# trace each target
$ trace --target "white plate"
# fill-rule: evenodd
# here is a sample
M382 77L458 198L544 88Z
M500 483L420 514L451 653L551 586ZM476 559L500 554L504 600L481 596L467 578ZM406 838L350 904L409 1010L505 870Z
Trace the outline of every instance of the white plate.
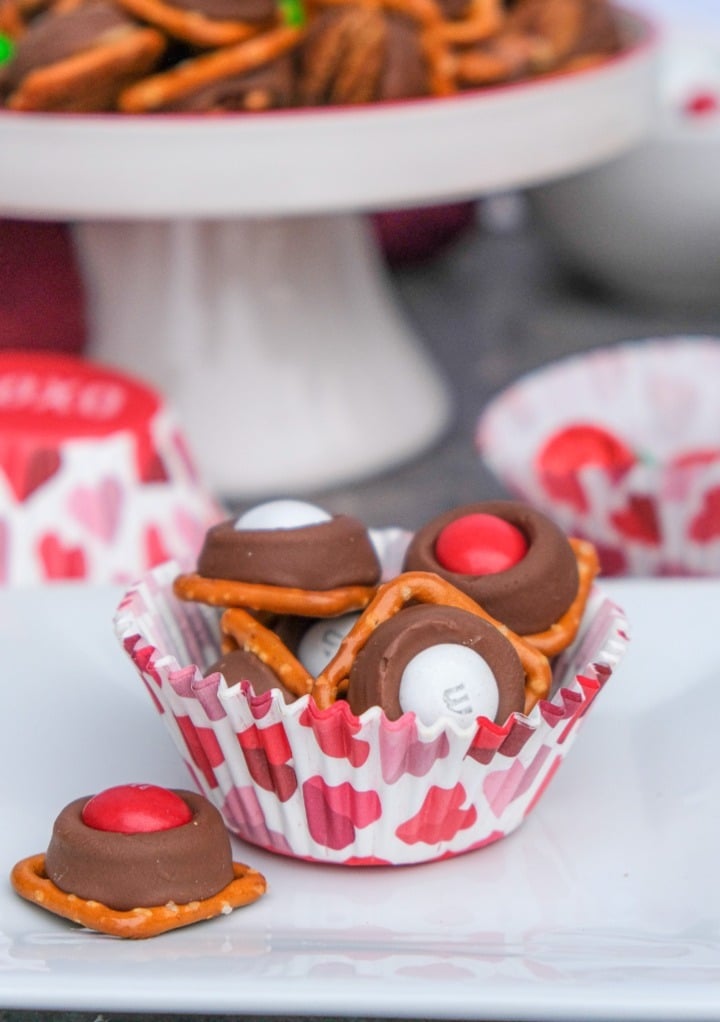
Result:
M717 1019L720 1015L719 765L715 729L719 653L716 635L707 628L720 611L720 580L609 581L604 588L627 612L634 636L629 653L586 721L575 747L535 811L514 835L484 850L432 865L355 871L282 859L236 843L237 856L265 872L270 890L262 900L229 916L142 942L122 942L83 931L17 898L6 883L0 889L0 1003L6 1008L489 1019ZM3 654L3 730L1 758L4 824L0 832L2 869L46 846L52 819L68 800L111 784L143 780L186 787L189 779L131 666L114 640L110 623L118 592L71 586L0 593L0 648Z
M655 106L656 37L649 25L637 16L624 15L631 47L620 56L589 70L447 98L380 104L348 109L328 108L244 116L151 115L145 116L59 115L0 113L0 209L15 215L129 218L150 218L282 215L379 207L478 194L535 183L603 161L631 147L650 132Z

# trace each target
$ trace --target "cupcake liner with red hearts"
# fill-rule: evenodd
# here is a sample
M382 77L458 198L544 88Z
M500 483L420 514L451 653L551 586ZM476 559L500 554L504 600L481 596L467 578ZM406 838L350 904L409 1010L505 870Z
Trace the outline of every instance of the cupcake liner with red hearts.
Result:
M322 711L308 695L286 705L274 690L256 698L245 681L229 687L218 672L204 678L204 671L219 655L218 612L201 604L178 601L171 591L178 565L169 563L153 570L127 591L115 615L115 630L196 785L220 809L229 830L248 842L274 852L306 860L348 865L413 864L456 855L493 843L514 831L532 810L574 742L585 714L616 668L629 640L624 613L595 588L575 642L554 663L552 693L527 716L515 713L502 728L481 717L466 728L445 719L428 728L408 712L392 723L378 706L355 718L343 700ZM385 548L391 560L400 547L397 530Z
M720 373L720 339L709 337L672 337L628 342L569 357L526 375L493 399L481 413L475 439L481 459L510 492L550 515L566 533L591 540L596 545L605 575L714 575L720 573L720 405L715 394ZM588 457L589 431L594 432L594 457ZM579 424L587 432L580 443L575 428Z
M98 583L126 583L169 558L192 561L199 550L208 527L223 517L220 507L199 481L184 435L170 407L143 382L82 360L43 353L4 352L0 357L0 584L29 585L71 580Z

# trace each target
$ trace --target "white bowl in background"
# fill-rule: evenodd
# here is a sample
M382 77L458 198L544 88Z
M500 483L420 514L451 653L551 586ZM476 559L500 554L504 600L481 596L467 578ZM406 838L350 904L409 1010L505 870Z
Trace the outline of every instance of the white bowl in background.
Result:
M531 214L561 263L622 296L642 301L720 307L720 7L716 13L717 31L699 35L668 33L661 67L657 124L650 138L630 152L596 168L538 187L529 193Z

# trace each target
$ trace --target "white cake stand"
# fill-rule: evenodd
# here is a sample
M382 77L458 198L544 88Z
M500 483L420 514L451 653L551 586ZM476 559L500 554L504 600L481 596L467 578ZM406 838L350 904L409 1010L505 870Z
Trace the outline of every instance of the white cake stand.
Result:
M540 183L607 160L639 142L650 130L654 117L657 46L653 30L640 17L624 15L632 44L626 53L592 70L450 98L354 108L218 116L61 116L0 113L0 213L16 216L73 220L89 296L91 357L136 373L158 387L179 413L207 484L220 496L238 498L321 489L384 470L422 452L443 433L452 413L452 395L397 308L365 211L457 200Z

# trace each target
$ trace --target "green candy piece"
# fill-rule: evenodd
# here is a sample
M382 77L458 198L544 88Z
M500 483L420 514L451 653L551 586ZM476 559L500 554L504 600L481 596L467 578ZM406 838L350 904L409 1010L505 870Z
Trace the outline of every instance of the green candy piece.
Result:
M306 18L305 11L302 0L278 0L284 23L290 27L301 27L305 24Z
M15 49L13 40L2 33L0 33L0 64L8 62L12 57Z

